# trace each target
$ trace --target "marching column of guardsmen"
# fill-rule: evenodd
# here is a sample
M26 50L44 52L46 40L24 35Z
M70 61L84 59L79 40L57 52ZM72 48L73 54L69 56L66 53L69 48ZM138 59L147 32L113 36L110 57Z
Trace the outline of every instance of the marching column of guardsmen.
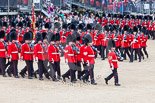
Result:
M49 23L44 24L45 29L40 29L36 23L36 28L33 33L30 28L30 24L27 24L27 28L23 28L23 25L20 21L18 24L18 28L8 28L7 31L5 26L0 32L0 71L4 78L6 75L6 71L11 78L12 75L16 78L19 78L18 71L18 60L24 60L26 65L20 72L21 77L25 78L28 72L28 79L37 78L37 73L39 76L39 80L44 80L43 73L47 79L51 79L56 82L62 79L66 83L66 78L70 79L72 83L76 83L77 79L81 80L85 83L90 81L93 86L97 84L94 78L94 68L95 60L97 56L101 56L101 60L108 59L112 72L105 80L106 84L108 84L108 81L114 76L116 86L121 86L118 82L118 78L117 67L118 69L117 60L121 61L129 59L130 64L131 63L136 60L138 55L139 62L146 57L149 58L146 48L147 39L154 35L153 31L155 27L151 17L147 16L142 20L141 16L136 17L128 15L124 17L121 15L113 15L113 16L109 14L107 19L107 17L103 15L103 18L96 20L96 23L92 23L88 24L80 23L76 25L72 23L68 24L62 24L61 26L59 22L54 23L54 30L51 30ZM64 55L65 62L68 66L68 71L61 75L60 57ZM34 70L33 65L34 61L39 65L36 71ZM8 61L6 65L7 59Z

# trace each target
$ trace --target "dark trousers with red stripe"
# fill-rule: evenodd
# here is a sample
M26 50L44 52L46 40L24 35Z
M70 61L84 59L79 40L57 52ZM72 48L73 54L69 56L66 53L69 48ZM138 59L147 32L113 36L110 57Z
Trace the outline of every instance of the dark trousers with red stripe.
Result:
M56 79L56 73L55 75L56 71L55 64L51 62L50 63L50 69L49 74L53 81L54 80Z
M106 46L101 46L101 58L104 59L105 59L105 54Z
M75 71L74 73L75 69L75 65L76 67L75 63L68 63L69 69L63 76L64 77L72 76L71 77L71 82L75 80Z
M122 47L121 50L121 56L125 58L123 59L126 60L126 53L130 59L129 47Z
M84 62L83 66L84 70L81 72L81 76L82 76L88 71L88 67L86 62ZM87 81L89 79L89 75L86 79Z
M12 60L10 65L13 69L13 74L14 76L18 76L18 60Z
M115 69L111 71L113 72L105 79L109 80L113 77L114 77L115 83L115 84L118 83L118 77L117 68L113 68Z
M82 78L81 77L81 61L77 61L76 66L76 70L78 73L78 79Z
M139 61L141 61L141 56L139 50L139 48L135 49L131 48L131 51L130 62L133 62L133 53L135 50L135 60L137 60L137 55L136 57L137 53L139 57Z
M46 61L42 60L38 60L38 64L39 72L39 77L42 78L43 78L43 72L44 74L46 70L47 73L46 67L45 69L44 62Z
M83 77L84 80L86 80L90 75L91 83L95 82L94 81L94 64L90 64L90 67L89 65L88 70Z
M33 68L33 61L29 60L25 60L26 64L26 67L28 72L28 76L31 76L32 78Z
M57 77L60 78L61 76L60 63L60 61L58 61L53 64L55 64L55 68L57 69L55 69L57 73Z
M0 57L0 62L1 74L4 75L5 75L6 71L5 73L6 63L6 58L4 57Z

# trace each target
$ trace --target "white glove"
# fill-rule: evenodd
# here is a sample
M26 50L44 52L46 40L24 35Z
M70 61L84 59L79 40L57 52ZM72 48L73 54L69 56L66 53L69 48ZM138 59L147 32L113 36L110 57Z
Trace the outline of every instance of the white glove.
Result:
M111 70L114 70L114 68L115 67L111 66Z
M65 60L66 64L68 64L68 59Z

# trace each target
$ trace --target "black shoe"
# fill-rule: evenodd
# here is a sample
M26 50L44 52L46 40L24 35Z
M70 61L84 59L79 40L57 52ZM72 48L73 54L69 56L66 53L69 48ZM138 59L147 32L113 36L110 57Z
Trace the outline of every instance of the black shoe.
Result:
M33 79L33 77L31 76L29 76L28 79Z
M94 82L90 83L93 85L97 85L98 84Z
M129 61L129 63L133 63L133 61Z
M37 77L37 75L34 71L33 75L36 79Z
M105 82L108 86L108 81L105 77Z
M62 76L64 82L66 82L66 80L64 76Z
M141 59L139 59L139 62L141 62Z
M120 86L120 84L118 83L116 83L115 86Z
M7 72L8 76L11 77L12 77L11 73Z
M21 77L25 78L25 76L22 72L18 73L22 76Z
M105 60L103 57L101 60Z
M57 78L58 80L62 80L62 79L59 75Z
M41 78L39 78L40 81L41 79L41 81L45 79Z
M147 59L149 57L147 54Z
M143 60L145 59L144 56L142 56Z
M72 82L71 80L71 83L75 83L77 82L73 80Z
M17 75L13 77L18 78L20 77Z
M78 78L81 82L81 77L79 77Z
M71 79L69 78L71 77L67 76L68 79Z
M7 77L4 73L3 77Z
M87 80L85 81L89 83L91 81Z
M77 81L77 79L74 79L74 81Z
M84 82L82 83L86 83L86 80L83 78L80 79Z
M53 82L58 82L58 80L56 79L54 79Z

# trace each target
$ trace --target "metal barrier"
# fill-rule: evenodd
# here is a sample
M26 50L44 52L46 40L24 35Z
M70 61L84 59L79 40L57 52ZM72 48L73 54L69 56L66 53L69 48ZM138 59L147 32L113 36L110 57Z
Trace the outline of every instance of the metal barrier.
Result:
M148 1L150 2L145 1L141 1L135 2L127 0L122 1L118 0L67 0L69 4L70 3L71 3L75 5L83 7L87 9L92 8L96 10L96 11L100 10L105 12L112 13L128 12L132 12L144 14L153 14L155 9L155 1Z

